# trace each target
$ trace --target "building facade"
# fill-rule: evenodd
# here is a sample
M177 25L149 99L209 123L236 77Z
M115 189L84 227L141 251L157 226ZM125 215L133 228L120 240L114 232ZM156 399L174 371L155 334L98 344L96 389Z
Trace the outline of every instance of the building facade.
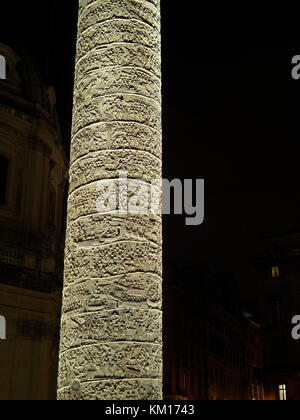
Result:
M57 358L57 347L59 319L61 299L64 234L64 201L66 184L67 164L62 146L60 130L55 109L55 91L45 86L35 64L26 56L15 52L8 45L0 44L0 53L6 60L6 80L0 80L0 315L6 319L6 340L0 340L0 376L6 380L0 381L0 399L54 399L56 394Z
M293 339L292 334L293 327L292 322L293 317L300 314L300 232L296 232L274 236L262 240L259 246L258 256L255 260L255 266L257 270L257 281L256 286L259 317L263 326L264 346L264 376L266 399L271 400L300 400L300 341Z
M262 363L262 344L261 327L250 315L242 311L231 293L232 288L230 282L226 277L215 278L208 269L201 267L196 267L170 272L166 276L164 293L165 317L164 339L165 351L165 399L200 400L264 400L264 391L261 377Z

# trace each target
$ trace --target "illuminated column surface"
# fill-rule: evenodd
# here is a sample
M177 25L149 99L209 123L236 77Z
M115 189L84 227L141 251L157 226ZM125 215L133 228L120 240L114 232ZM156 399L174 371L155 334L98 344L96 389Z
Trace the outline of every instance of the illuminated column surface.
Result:
M139 185L147 189L153 180L161 179L161 63L160 40L160 0L80 0L76 65L70 171L64 286L58 388L58 400L107 400L111 399L156 400L162 398L162 299L161 214L133 213L128 210L118 211L99 211L98 205L108 190L108 185L119 185L117 192L124 193L118 182L120 173L127 173L128 180L138 179Z

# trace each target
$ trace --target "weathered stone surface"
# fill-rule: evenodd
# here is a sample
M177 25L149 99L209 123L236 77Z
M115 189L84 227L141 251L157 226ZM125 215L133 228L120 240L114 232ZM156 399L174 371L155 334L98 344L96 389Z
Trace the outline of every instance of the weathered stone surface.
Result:
M111 380L89 381L82 384L77 391L73 390L71 386L58 390L58 399L65 400L119 400L121 395L124 400L162 400L162 395L161 378L157 379L136 379L130 380L126 379L120 380Z
M74 162L81 157L97 151L108 150L118 150L123 149L128 150L142 150L152 154L160 159L161 153L161 136L160 132L140 123L128 122L122 121L124 122L96 123L82 130L74 136L72 146L71 152Z
M99 278L138 272L148 272L161 275L161 247L148 242L133 242L125 241L103 246L83 248L73 252L66 257L65 262L65 282L66 286L79 279Z
M159 345L147 344L127 343L105 343L93 346L89 346L62 353L60 358L61 368L61 373L59 387L63 388L71 384L75 377L81 383L83 382L107 379L129 379L144 378L146 372L148 378L156 378L162 376L161 365L162 367L161 349ZM82 363L77 363L78 359Z
M136 68L120 67L122 68L110 68L102 71L98 71L97 74L89 74L76 85L75 102L77 106L84 105L88 105L98 98L109 94L110 96L114 94L117 95L131 94L145 96L160 102L161 100L160 94L161 88L156 76L142 69Z
M147 24L141 21L130 20L126 19L120 19L110 21L105 21L88 28L79 36L77 47L77 55L78 59L85 55L96 46L98 47L108 45L115 43L122 42L132 43L136 42L152 49L160 49L160 32Z
M71 166L70 173L70 192L83 185L91 183L95 181L101 180L118 178L120 173L126 171L129 179L139 179L149 183L153 181L157 175L157 171L161 169L161 160L143 151L113 150L115 151L103 151L90 154L78 160Z
M79 16L86 11L89 7L93 7L100 1L98 0L80 0L79 7ZM135 2L139 1L140 4L146 6L152 5L156 6L157 9L160 9L160 0L132 0L128 0L129 5L128 5L130 9L130 2L133 3L137 3Z
M66 287L64 291L64 311L66 315L81 314L91 312L97 312L128 308L147 309L161 309L162 303L162 290L161 279L156 275L142 272L140 273L127 274L108 278L96 279L80 280L76 283Z
M162 178L161 151L161 71L160 42L160 0L79 0L79 16L71 151L70 184L68 208L63 305L62 318L58 398L71 400L108 399L162 399L162 244L161 211L161 185L152 183ZM115 194L117 199L115 208L106 205ZM125 188L119 177L125 173L129 182Z
M149 126L157 130L161 130L161 106L154 100L147 97L143 97L125 94L123 95L116 95L101 97L96 101L83 105L79 104L79 107L75 102L75 115L73 123L73 134L75 134L81 129L97 122L107 122L124 121L141 123Z
M79 17L79 30L82 32L89 27L101 22L112 19L134 19L148 24L159 30L160 26L160 17L158 9L150 2L143 2L139 0L98 0L93 3L93 7L87 7Z
M61 344L61 353L69 349L78 348L102 342L117 342L121 341L128 342L140 342L161 344L161 337L158 337L157 330L161 330L162 322L161 311L157 310L139 310L134 307L130 309L119 309L107 311L63 316L62 323L62 328L70 333L62 337Z
M132 68L142 69L160 78L161 70L161 61L160 56L150 48L140 44L131 44L123 42L123 43L114 44L103 47L96 48L90 51L76 63L76 67L75 86L84 78L92 73L96 73L106 68L120 67L125 68L129 67Z
M160 227L161 223L161 219L157 217L148 218L143 215L137 215L123 214L125 215L111 214L94 214L94 215L82 217L70 224L67 229L66 250L66 256L81 247L96 246L100 244L111 244L117 242L131 241L140 242L148 241L161 246L162 242L162 233Z
M68 206L69 209L68 214L68 222L74 221L80 217L93 214L99 212L96 204L103 199L104 200L108 190L113 185L111 180L101 180L103 181L94 182L87 185L84 185L71 193L69 197ZM160 189L144 182L145 181L132 181L133 187L129 190L136 190L140 187L140 195L139 197L141 208L149 209L149 202L151 195L151 189L154 190L154 197L161 200ZM115 180L115 187L114 189L119 191L119 180ZM117 205L120 200L119 193L116 201ZM150 215L145 215L145 219L149 219Z

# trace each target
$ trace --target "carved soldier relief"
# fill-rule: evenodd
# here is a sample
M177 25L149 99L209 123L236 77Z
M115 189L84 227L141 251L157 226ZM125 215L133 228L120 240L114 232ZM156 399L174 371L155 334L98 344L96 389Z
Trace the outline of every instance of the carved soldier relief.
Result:
M103 399L162 399L162 254L161 214L139 214L97 211L97 203L107 181L118 180L121 170L147 188L153 180L161 180L161 103L160 48L160 6L158 0L80 0L74 100L66 249L58 399Z

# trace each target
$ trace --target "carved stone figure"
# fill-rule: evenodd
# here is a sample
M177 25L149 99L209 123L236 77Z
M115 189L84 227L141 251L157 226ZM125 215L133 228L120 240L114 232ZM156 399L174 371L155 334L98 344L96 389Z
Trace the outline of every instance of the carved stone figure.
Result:
M161 179L161 141L160 0L79 0L79 15L72 136L64 285L58 390L58 399L65 400L119 399L156 400L162 399L162 255L161 215L147 213L139 214L111 212L104 213L97 211L98 187L99 182L118 181L120 171L127 172L129 178L150 186L152 180Z

